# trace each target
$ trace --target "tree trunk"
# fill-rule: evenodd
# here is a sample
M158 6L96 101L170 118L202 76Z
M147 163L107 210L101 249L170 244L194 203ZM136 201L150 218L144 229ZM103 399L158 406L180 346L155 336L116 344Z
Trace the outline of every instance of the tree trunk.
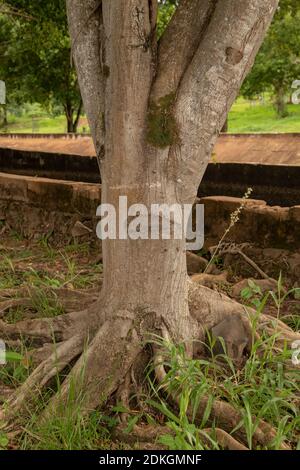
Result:
M284 89L283 87L279 87L275 92L275 106L276 112L279 118L284 118L288 116L287 108L286 103L286 99Z
M81 99L80 101L75 118L74 122L73 123L73 132L76 133L77 133L78 129L78 127L81 115L83 104Z
M127 205L142 204L149 210L152 204L193 204L216 139L242 83L252 64L278 4L278 0L182 0L158 45L156 38L157 0L67 0L68 19L79 83L96 151L102 179L101 204L112 204L118 217L126 212L119 209L120 197L127 197ZM229 316L238 315L241 323L247 323L243 307L215 292L189 286L186 269L185 240L126 239L118 238L103 240L104 282L100 300L88 310L68 316L66 320L67 332L61 332L63 319L54 320L53 331L60 332L62 369L66 359L75 359L65 345L81 344L90 339L88 351L79 358L58 394L49 405L50 412L68 400L71 385L79 383L78 397L83 388L86 409L90 410L109 398L111 394L122 389L130 371L134 369L150 333L185 342L189 354L192 339L204 341L205 331ZM71 110L67 105L66 112L71 131ZM22 399L25 403L29 387L27 382ZM39 329L44 331L49 325L39 323ZM29 385L36 386L37 372ZM16 410L19 406L18 397L12 404ZM40 367L50 368L48 362ZM237 427L240 416L232 427Z
M80 101L74 120L74 110L73 105L69 102L67 102L64 106L65 114L67 121L67 132L70 133L77 133L78 126L80 119L81 114L83 105L82 100Z
M175 204L193 203L217 135L238 92L245 75L249 71L277 5L277 0L233 0L182 0L157 48L155 32L157 7L157 0L113 0L98 2L90 0L83 5L78 1L68 1L68 16L79 82L95 145L102 176L102 203L109 203L118 209L120 196L128 196L128 206L136 203L145 204L148 209L152 203ZM172 240L117 240L103 241L104 280L103 294L117 316L119 311L135 312L150 311L167 324L172 336L178 338L189 338L192 333L188 305L185 242ZM225 17L231 20L224 27L222 37L216 40Z
M148 312L154 314L164 322L176 340L189 340L192 332L186 327L190 326L188 306L188 293L185 240L129 240L104 240L102 246L104 269L104 278L103 289L110 305L114 305L115 311ZM150 211L150 203L162 203L149 190L141 201L138 191L119 189L107 190L105 200L117 207L119 196L127 196L129 205L142 202ZM167 195L163 199L167 202ZM116 217L120 215L119 210Z
M228 131L228 118L226 118L226 120L222 128L221 132L223 133L227 133Z
M8 126L8 120L7 109L7 105L3 105L1 108L3 111L3 119L1 124L1 128L2 127L4 128Z
M67 133L72 133L74 132L73 121L73 111L68 110L65 112L67 123Z

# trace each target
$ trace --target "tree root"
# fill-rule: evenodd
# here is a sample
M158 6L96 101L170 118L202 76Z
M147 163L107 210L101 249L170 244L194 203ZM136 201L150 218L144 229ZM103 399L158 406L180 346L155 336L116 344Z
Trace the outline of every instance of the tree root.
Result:
M249 448L245 446L232 437L232 436L222 429L218 428L212 429L213 428L208 428L199 431L203 438L203 442L207 444L207 446L211 447L211 441L207 436L209 435L215 438L220 447L230 450L237 450L242 451L249 450Z
M166 448L158 443L159 438L164 435L171 433L170 429L166 426L136 425L134 426L130 433L126 432L127 424L119 424L115 430L113 436L117 440L126 443L133 446L137 444L135 443L151 444L153 449L158 450Z
M0 319L0 336L5 339L16 339L21 338L29 341L31 345L41 345L52 342L57 343L63 342L77 335L78 331L85 331L87 335L92 335L104 320L105 310L102 313L102 308L97 301L88 310L77 311L65 314L52 318L40 318L23 320L14 324L8 324Z
M31 299L29 298L21 298L17 299L10 299L0 303L0 318L3 318L5 314L9 309L19 307L28 307L32 305Z
M116 391L123 382L127 374L134 363L136 358L143 348L142 344L142 340L134 323L134 316L128 312L119 312L117 317L111 320L108 320L103 324L87 350L79 359L63 384L59 395L54 396L50 401L44 413L43 418L47 418L55 410L59 409L63 412L64 408L70 399L69 390L75 390L75 396L80 396L82 410L87 413L105 403L112 394ZM84 394L80 393L84 389Z
M189 281L189 306L191 317L197 322L198 336L199 341L205 342L205 336L207 331L227 318L235 315L241 319L247 329L252 329L251 321L257 321L257 333L266 331L271 334L278 333L276 341L280 346L285 341L294 341L300 339L300 334L295 332L280 320L268 315L262 314L257 319L257 312L252 308L243 306L243 305L218 292Z
M43 295L57 299L66 312L70 312L83 310L98 300L98 289L78 290L63 288L43 288ZM10 308L20 306L27 306L34 309L34 300L40 293L40 289L32 287L22 287L18 289L3 289L0 294L0 299L4 299L0 304L0 318L4 316L5 311Z
M115 392L129 410L132 383L136 387L133 371L139 356L144 350L147 334L152 332L164 336L169 342L170 336L166 329L164 321L153 312L114 310L112 305L102 304L98 301L87 311L76 312L51 319L27 320L11 326L0 320L0 334L7 336L13 341L21 336L41 341L43 347L36 351L36 357L40 356L44 360L8 401L0 414L0 419L10 423L13 418L22 414L30 405L32 398L73 362L72 369L58 391L50 400L40 418L44 420L57 413L62 415L69 403L80 400L81 410L87 413L105 403ZM204 342L206 331L226 318L236 314L251 329L249 318L256 318L256 312L249 309L221 294L190 282L189 301L191 323L196 339ZM216 400L212 404L211 415L209 420L210 426L216 422L218 427L213 431L220 446L232 449L247 450L247 437L244 429L240 428L234 432L234 436L229 435L242 422L242 414L227 402ZM259 328L265 331L276 326L281 340L293 340L300 337L279 320L262 315L259 320ZM253 419L257 425L253 437L253 441L264 447L268 446L276 436L276 431L264 421ZM156 349L154 362L156 378L163 392L166 387L166 374L160 352ZM208 396L201 398L196 417L196 422L201 420L208 404ZM174 407L179 406L179 396L167 393ZM281 449L290 449L286 443L281 443ZM122 418L123 427L127 418L126 413ZM89 338L90 343L86 351L84 346ZM210 434L212 429L206 429L204 433ZM192 411L188 410L188 415L192 418ZM53 341L56 346L53 353Z
M126 432L126 428L125 424L117 427L114 433L115 438L123 442L133 445L137 443L151 443L156 449L165 447L159 445L158 442L161 437L168 434L173 435L174 433L168 426L135 425L130 433ZM249 450L248 448L240 443L225 431L219 428L212 429L212 427L198 431L201 435L203 443L210 449L212 446L210 436L216 440L220 447L230 450Z
M33 398L38 393L55 377L75 358L81 354L83 350L84 340L84 335L77 335L67 341L57 346L57 348L52 355L38 366L29 377L13 395L6 404L5 409L1 412L0 410L0 420L6 421L10 420L26 410Z

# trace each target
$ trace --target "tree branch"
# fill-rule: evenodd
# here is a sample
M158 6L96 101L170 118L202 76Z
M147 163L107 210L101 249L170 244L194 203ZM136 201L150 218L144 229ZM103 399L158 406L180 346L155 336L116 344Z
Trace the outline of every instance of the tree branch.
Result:
M198 48L201 40L211 19L218 0L182 0L179 5L170 22L160 41L158 51L158 66L156 79L153 85L151 100L156 101L161 97L175 93L182 77L186 69Z
M1 5L0 6L0 14L15 16L20 17L27 20L36 20L37 18L29 14L28 13L17 8L12 6L13 5L6 4L5 2Z
M170 149L169 160L176 163L175 177L177 182L177 187L176 191L179 199L185 202L193 199L204 173L218 134L235 99L246 75L252 67L255 57L278 5L278 0L223 0L218 2L214 13L199 47L182 80L178 93L175 108L175 116L180 132L180 144Z
M103 126L104 112L104 77L105 73L103 60L104 52L103 29L101 0L87 0L83 2L80 0L67 0L67 10L69 26L72 42L72 51L77 71L78 79L84 105L91 130L99 164L100 166L100 156L103 148L104 134Z

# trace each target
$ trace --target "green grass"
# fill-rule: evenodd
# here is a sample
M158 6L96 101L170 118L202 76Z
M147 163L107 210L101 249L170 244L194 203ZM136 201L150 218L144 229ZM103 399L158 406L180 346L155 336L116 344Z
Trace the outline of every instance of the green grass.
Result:
M288 105L288 110L289 114L286 118L280 119L277 117L272 103L266 99L265 105L257 101L251 103L241 98L239 98L234 104L229 115L229 133L249 133L296 132L300 132L300 105ZM20 117L10 114L9 117L9 125L6 132L19 133L66 133L66 120L64 115L52 117L43 112L39 106L31 106L38 111L37 117L32 117L33 111L26 112ZM81 124L77 132L84 132L83 126ZM89 131L88 125L85 125L85 132Z
M280 119L277 117L274 109L271 103L261 104L257 102L252 104L242 99L238 99L233 106L229 115L229 133L267 133L280 132L285 133L296 132L300 132L300 105L288 105L288 110L289 114L286 118Z
M156 401L150 401L162 413L166 416L168 426L173 434L163 436L161 443L165 444L171 450L201 450L206 447L203 440L204 436L210 440L210 448L220 451L220 446L214 438L215 425L208 422L214 400L222 400L230 404L241 413L241 420L236 429L243 427L246 432L248 449L263 449L254 445L253 436L261 418L273 426L277 432L273 441L265 450L278 450L282 441L287 441L295 448L300 448L300 418L297 403L297 397L300 393L299 376L285 365L290 357L290 350L284 349L282 353L273 353L273 337L264 337L254 343L251 354L243 370L237 370L230 358L224 354L205 360L188 359L185 355L184 348L176 347L171 343L162 342L166 352L164 359L164 365L168 371L164 383L165 389L179 397L179 409L177 414L166 401L157 395ZM208 397L206 408L199 421L197 417L198 404L203 397ZM262 346L266 349L262 356L258 353ZM212 434L207 435L206 428L212 428Z
M67 133L67 128L66 119L64 115L53 117L47 115L39 117L33 119L26 114L20 117L13 116L9 116L9 124L5 131L9 133ZM78 132L84 132L83 126L79 126ZM89 132L88 126L85 126L85 132ZM3 127L0 132L4 133Z
M153 380L153 366L148 368L149 386L147 380L136 403L136 396L131 397L133 405L128 411L118 402L115 407L110 402L104 410L94 412L88 419L83 408L84 399L80 386L71 383L69 400L64 408L44 421L38 419L40 410L46 406L50 395L61 390L61 381L70 369L65 370L50 383L46 391L36 395L36 408L32 406L22 437L18 437L17 446L23 449L124 449L126 445L113 443L112 432L117 423L117 413L128 413L128 433L136 423L165 425L173 432L164 436L161 442L170 450L200 450L206 447L218 450L223 447L217 442L215 433L216 423L209 420L214 399L225 401L241 413L240 426L246 430L248 448L260 449L253 438L260 417L276 429L276 436L267 449L278 449L283 441L288 442L293 449L300 448L300 424L299 405L300 389L299 372L289 366L292 353L290 346L284 346L281 351L275 350L276 335L270 336L260 332L260 338L255 340L242 368L238 366L225 354L214 354L214 338L208 345L208 354L192 359L186 356L184 347L156 338L152 339L163 350L162 357L166 372L166 376L163 387ZM89 244L74 244L55 251L46 237L29 245L15 234L12 240L6 240L6 246L0 246L0 288L24 286L35 287L35 292L32 298L32 308L38 317L54 317L63 313L63 309L51 287L89 288L97 285L102 266L95 264L95 252L89 252ZM299 327L299 288L286 289L280 274L276 290L264 294L252 280L242 292L242 301L256 310L257 314L252 320L253 333L256 333L260 315L264 313L271 301L277 310L274 325L279 317L297 331ZM20 353L21 359L17 360L12 356L6 366L0 368L0 383L16 388L24 382L32 370L29 351L32 346L25 343L20 346L10 347L10 353ZM4 320L14 323L20 320L28 307L13 307ZM209 397L205 411L196 419L199 402L204 397ZM168 392L180 398L178 409L167 400ZM0 432L0 450L8 445L7 435ZM294 302L286 319L283 315L286 300ZM209 426L211 433L205 431Z
M166 392L177 398L179 406L178 414L171 409L168 402L159 394L154 383L153 388L157 401L150 402L167 417L167 425L172 432L162 437L161 442L171 450L201 450L207 447L203 440L209 441L209 448L219 450L220 446L215 437L215 423L211 424L209 420L214 400L226 401L241 413L241 419L235 430L242 428L246 431L248 449L255 450L279 450L282 443L287 442L295 449L300 449L300 417L299 413L300 377L299 370L289 365L293 351L286 345L279 351L274 348L278 334L274 332L273 336L260 332L259 336L254 340L248 357L243 368L238 368L230 357L226 353L226 346L222 340L208 336L210 340L207 345L209 358L193 359L187 358L184 347L176 346L172 343L158 338L156 342L162 351L162 362L167 372L162 387ZM279 320L283 305L288 296L299 295L299 287L285 292L280 274L277 285L277 292L270 291L264 295L252 282L244 293L244 299L246 304L256 308L256 316L251 320L254 339L256 337L258 322L265 309L268 300L270 297L278 309L277 316ZM271 443L263 449L256 445L253 438L261 418L276 430L276 435ZM201 399L208 397L205 411L198 417L197 412ZM216 340L222 341L224 354L213 354ZM276 330L276 318L274 318L274 331ZM206 428L212 428L208 436ZM295 331L298 325L294 323Z

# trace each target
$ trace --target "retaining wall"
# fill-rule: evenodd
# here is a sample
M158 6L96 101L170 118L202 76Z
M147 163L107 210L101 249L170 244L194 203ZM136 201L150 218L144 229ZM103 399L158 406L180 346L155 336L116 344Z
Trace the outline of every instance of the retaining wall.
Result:
M101 201L101 186L97 184L80 183L50 179L30 177L0 173L0 219L2 226L6 225L30 238L37 238L43 235L47 235L55 240L72 239L72 230L76 222L81 222L93 231L88 236L96 241L95 227L97 222L96 216L96 210ZM271 207L261 200L248 200L238 222L232 230L226 240L241 243L248 242L261 247L285 248L293 251L300 248L300 206L286 207ZM205 205L205 243L207 247L217 244L230 222L230 215L244 202L238 198L222 196L203 197L198 201Z

